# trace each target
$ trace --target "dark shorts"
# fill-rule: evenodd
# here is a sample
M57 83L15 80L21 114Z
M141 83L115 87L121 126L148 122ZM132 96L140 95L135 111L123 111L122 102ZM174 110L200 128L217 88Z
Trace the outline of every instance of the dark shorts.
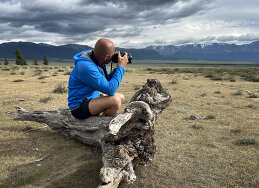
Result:
M71 110L71 113L75 118L80 119L85 119L93 115L90 112L89 107L89 103L91 99L84 98L81 103L80 106L79 106L76 108Z

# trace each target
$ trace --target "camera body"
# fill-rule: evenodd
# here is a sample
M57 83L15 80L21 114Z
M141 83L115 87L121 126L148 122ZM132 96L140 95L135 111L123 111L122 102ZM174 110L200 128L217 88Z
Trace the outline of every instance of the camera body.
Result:
M115 63L118 63L118 52L116 52L112 57L111 61ZM129 65L130 64L132 63L132 55L128 53L127 56ZM123 57L125 54L126 53L121 53L121 57Z

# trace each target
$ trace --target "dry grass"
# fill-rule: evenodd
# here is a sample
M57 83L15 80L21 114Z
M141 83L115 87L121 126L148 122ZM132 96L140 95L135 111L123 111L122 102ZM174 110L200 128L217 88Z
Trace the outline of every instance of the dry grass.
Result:
M258 98L248 98L248 94L243 91L243 95L232 95L239 90L245 91L249 90L258 96L259 92L258 83L244 80L237 76L234 83L228 80L212 80L196 73L177 72L176 68L170 67L175 73L157 73L152 69L153 73L145 67L137 66L130 66L118 91L125 94L126 101L130 101L137 88L141 88L148 78L157 77L172 95L173 102L159 117L155 127L155 139L157 147L157 151L154 162L148 166L140 166L136 168L137 180L133 185L120 185L121 188L134 187L256 187L259 183L259 137L258 126L259 102ZM67 93L57 94L53 93L57 83L68 83L68 76L61 74L49 77L43 84L35 75L35 68L29 66L26 70L26 75L9 75L13 71L12 66L0 66L0 88L1 92L0 97L1 104L0 113L0 165L0 187L17 187L21 186L32 187L97 187L99 178L98 174L101 167L101 151L96 148L90 147L66 138L57 132L48 128L31 131L21 131L27 127L35 128L45 126L35 122L24 122L14 121L10 115L6 114L7 111L14 111L14 107L18 105L28 110L53 110L67 106ZM193 114L198 115L211 115L211 119L201 120L193 120L184 118ZM49 70L50 75L59 70L69 69L57 66ZM33 160L38 159L49 154L43 161L33 164L26 164ZM51 97L51 102L43 103L39 100L47 96ZM23 79L23 82L12 82L18 79ZM172 80L177 80L177 84L171 84ZM128 105L124 103L122 109ZM206 96L201 96L204 92Z

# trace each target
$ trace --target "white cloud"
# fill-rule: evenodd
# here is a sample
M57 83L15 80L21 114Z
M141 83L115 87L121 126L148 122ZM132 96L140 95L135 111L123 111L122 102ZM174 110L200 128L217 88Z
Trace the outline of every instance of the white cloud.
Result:
M119 1L109 0L34 0L1 0L0 7L2 11L0 15L0 42L11 41L20 41L41 42L59 45L59 44L76 43L93 46L98 38L103 37L107 37L114 41L115 45L122 47L141 48L150 45L166 45L173 44L178 45L188 43L201 43L224 42L241 44L259 40L259 0L249 0L245 1L241 0L178 0L145 0L141 1L133 0L123 0Z

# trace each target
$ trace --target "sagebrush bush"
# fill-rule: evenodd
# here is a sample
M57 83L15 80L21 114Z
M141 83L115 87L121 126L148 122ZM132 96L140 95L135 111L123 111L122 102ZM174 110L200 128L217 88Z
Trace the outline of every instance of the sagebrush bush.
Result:
M209 114L208 116L207 114L207 119L215 119L217 117L213 114Z
M256 144L256 139L254 137L248 136L244 136L246 137L242 137L239 141L239 144L246 145L252 145Z
M214 94L221 94L221 92L219 91L215 91Z
M258 95L257 95L253 93L249 93L248 98L258 98Z
M58 69L58 72L64 72L66 70L62 69Z
M45 97L40 99L39 102L46 103L51 100L52 100L52 97L48 96L50 97Z
M67 92L67 88L65 87L63 83L58 83L60 84L56 85L55 90L54 88L53 93L55 93L62 94Z
M15 80L12 82L23 82L25 80L19 79Z
M38 76L42 74L42 70L38 69L37 68L34 72L35 74L33 75Z
M242 90L238 90L238 91L232 93L232 95L242 95L242 93L243 95Z
M192 124L192 128L195 129L201 129L205 128L201 125L194 124L193 126Z
M236 82L236 79L234 77L230 77L229 80L231 82Z
M177 84L179 82L175 79L172 79L170 83L171 84Z
M10 68L2 68L2 71L10 71Z
M72 71L67 71L62 75L70 75Z
M223 80L223 78L219 75L216 74L214 75L209 79L218 81L220 80Z
M240 128L237 128L230 130L230 132L235 134L240 133L241 133L241 129Z
M247 105L246 107L254 109L256 108L256 106L252 104Z
M50 76L43 75L37 78L40 79L44 79L49 77Z
M27 131L32 129L32 127L31 126L27 126L23 128L22 127L21 131Z

